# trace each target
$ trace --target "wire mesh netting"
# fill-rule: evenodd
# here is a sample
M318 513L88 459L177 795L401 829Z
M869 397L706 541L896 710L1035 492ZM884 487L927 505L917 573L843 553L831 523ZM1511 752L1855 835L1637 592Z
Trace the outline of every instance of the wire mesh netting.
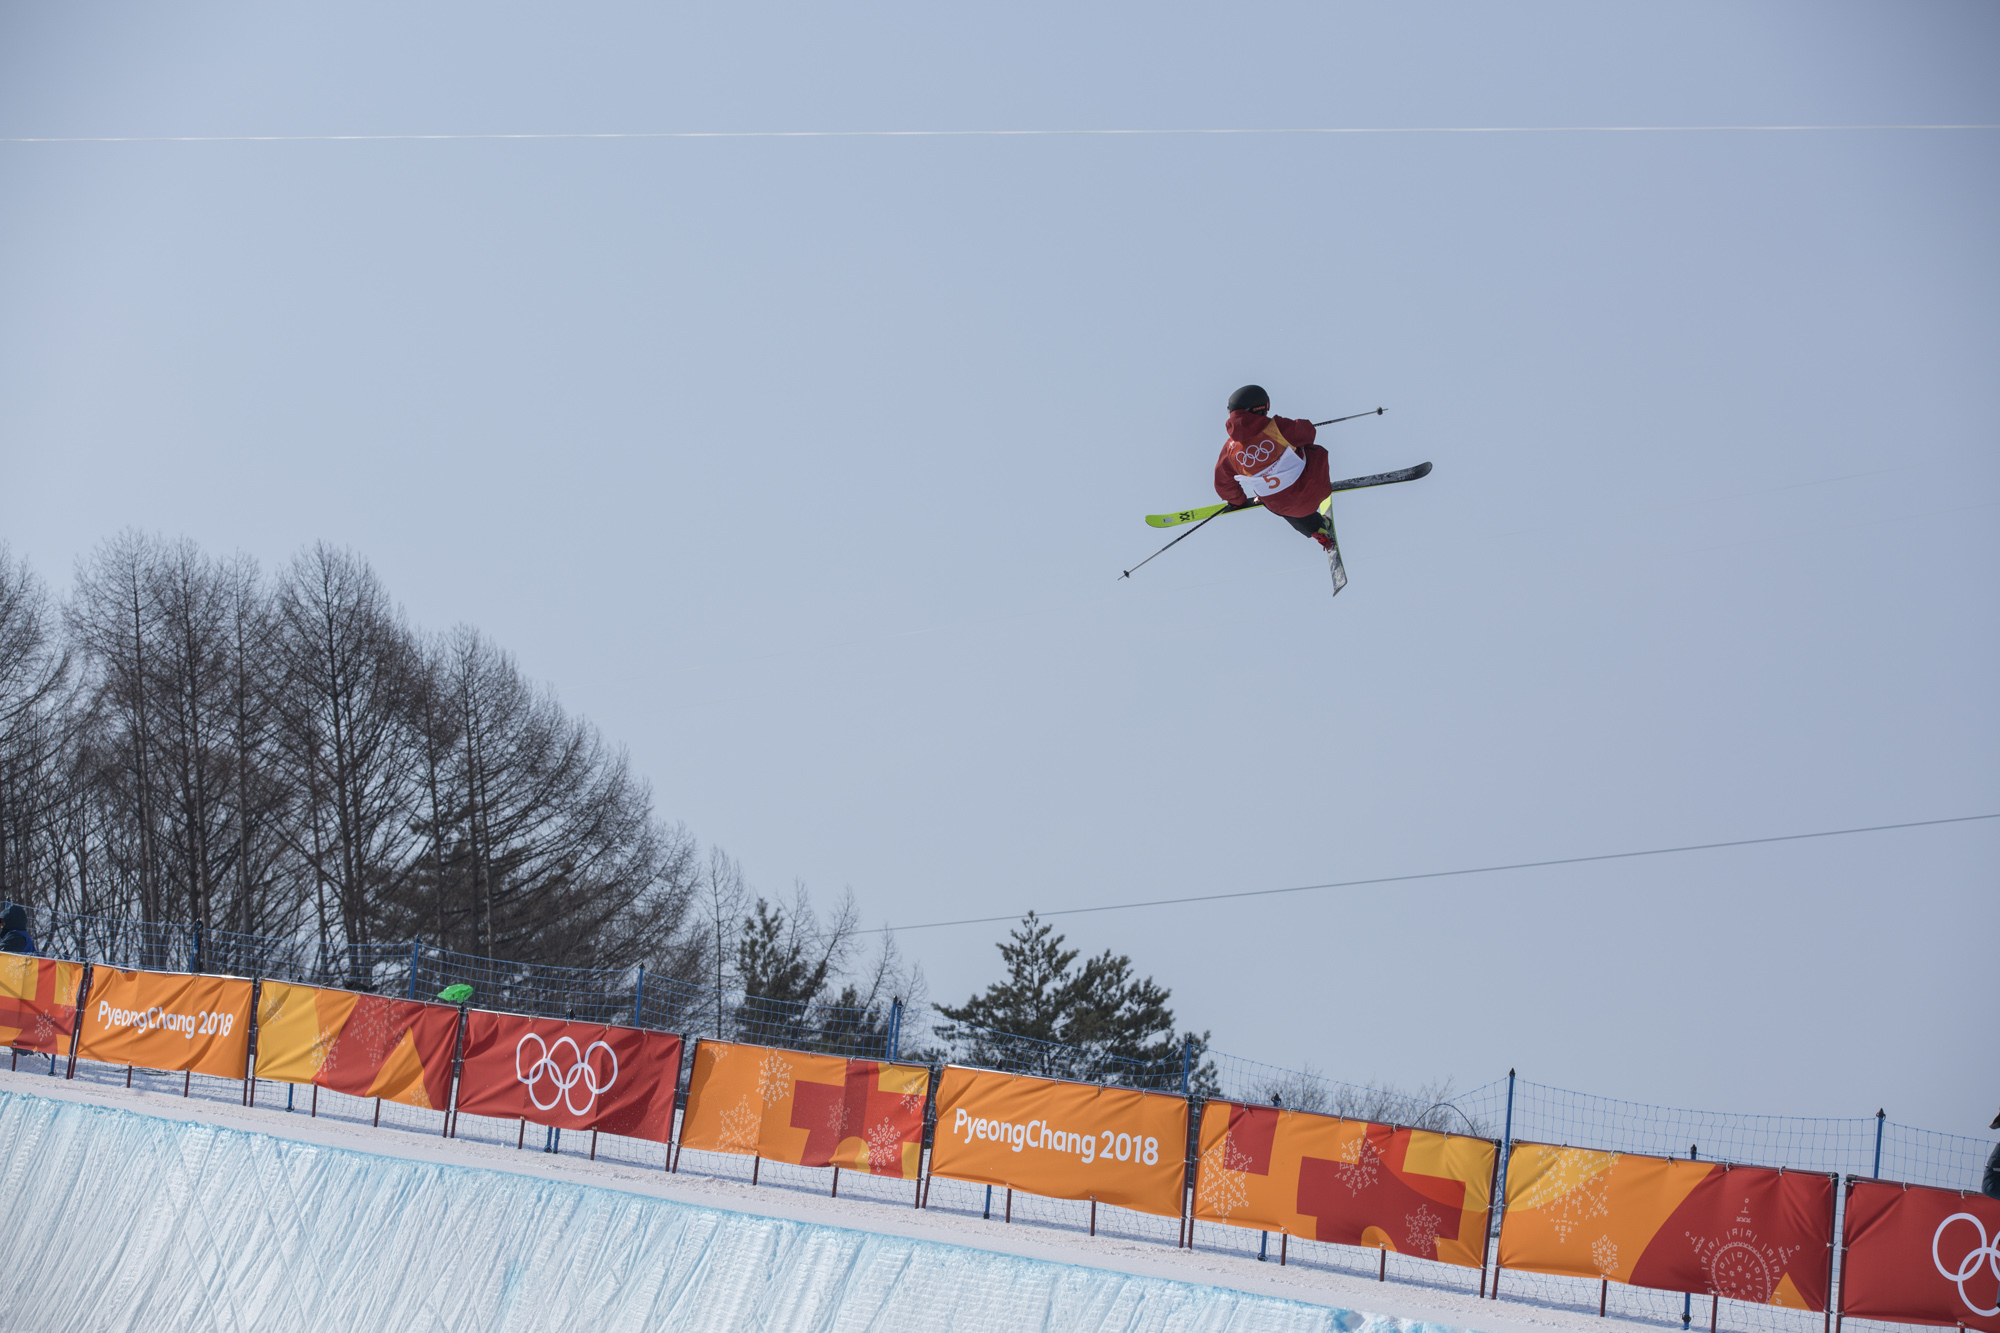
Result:
M1465 1092L1456 1092L1448 1081L1410 1093L1377 1085L1359 1085L1332 1078L1310 1068L1294 1070L1216 1052L1211 1059L1216 1072L1213 1095L1233 1101L1282 1106L1290 1109L1387 1124L1498 1139L1502 1131L1502 1118L1491 1113L1492 1089L1499 1088L1504 1095L1505 1079Z
M931 1028L932 1048L919 1054L937 1064L954 1063L1009 1073L1173 1093L1184 1093L1199 1061L1199 1048L1176 1047L1154 1059L1138 1059L1094 1045L1070 1045L1008 1033L968 1023L947 1021Z
M1519 1080L1513 1082L1511 1123L1508 1116L1509 1080L1501 1079L1465 1095L1473 1114L1495 1126L1496 1135L1510 1126L1511 1140L1685 1158L1694 1150L1702 1159L1827 1172L1868 1172L1875 1138L1875 1116L1838 1119L1739 1114L1647 1105Z
M474 1007L550 1018L654 1028L682 1034L872 1059L891 1058L904 1021L900 1004L862 1006L776 1001L650 973L642 966L596 969L497 959L447 950L419 941L373 944L207 932L182 923L148 922L48 913L43 954L112 967L255 977L425 1000L458 983L474 987Z

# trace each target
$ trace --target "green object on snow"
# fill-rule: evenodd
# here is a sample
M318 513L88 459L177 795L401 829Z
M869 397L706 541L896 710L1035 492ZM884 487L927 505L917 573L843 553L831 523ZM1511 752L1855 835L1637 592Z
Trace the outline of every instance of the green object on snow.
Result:
M474 988L469 984L460 983L449 986L437 994L438 1000L453 1004L469 1003L474 996Z

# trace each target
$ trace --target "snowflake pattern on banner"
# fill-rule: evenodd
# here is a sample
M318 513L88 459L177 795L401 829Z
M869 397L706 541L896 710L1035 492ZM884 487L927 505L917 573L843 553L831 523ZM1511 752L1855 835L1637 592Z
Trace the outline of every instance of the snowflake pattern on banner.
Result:
M720 1151L754 1153L760 1144L761 1113L747 1094L737 1106L723 1113L718 1130L717 1145Z
M1216 1216L1226 1220L1232 1212L1248 1204L1248 1190L1245 1182L1246 1172L1252 1161L1249 1155L1234 1147L1226 1135L1223 1140L1202 1155L1199 1170L1199 1197Z
M920 1090L903 1094L901 1101L903 1111L907 1113L921 1113L924 1107L925 1097L925 1092Z
M1592 1244L1591 1251L1592 1260L1602 1277L1609 1278L1618 1272L1618 1247L1607 1234L1601 1234L1597 1241Z
M1608 1186L1620 1154L1540 1145L1533 1147L1535 1166L1542 1169L1533 1174L1533 1181L1515 1207L1547 1211L1558 1242L1565 1244L1576 1228L1593 1218L1609 1215Z
M1773 1303L1788 1260L1800 1247L1785 1248L1764 1243L1755 1234L1747 1197L1734 1225L1715 1238L1687 1233L1707 1281L1707 1292L1738 1300L1760 1303Z
M50 1014L37 1009L30 1026L22 1030L22 1043L46 1043L62 1035L56 1027Z
M903 1157L903 1141L900 1133L890 1120L885 1117L881 1123L865 1134L870 1170L900 1170Z
M402 1030L396 1023L391 1005L366 997L357 1004L328 1054L326 1062L338 1068L344 1058L361 1061L363 1068L378 1069L401 1040Z
M759 1070L759 1091L766 1106L775 1105L790 1094L793 1078L793 1066L778 1052L774 1050L766 1053Z
M1413 1252L1423 1258L1436 1259L1436 1246L1441 1218L1425 1204L1420 1206L1416 1214L1406 1215L1407 1234Z
M1364 1136L1354 1141L1355 1147L1351 1156L1344 1152L1341 1164L1335 1168L1336 1178L1356 1196L1376 1183L1380 1169L1380 1156L1373 1143Z
M34 956L23 954L0 956L0 984L15 994L33 994L37 970Z
M849 1137L850 1123L855 1113L851 1110L845 1097L828 1101L827 1107L827 1128L835 1133L836 1139Z
M321 1028L309 1049L309 1057L314 1078L318 1076L327 1063L333 1047L337 1044L339 1033L336 1029Z

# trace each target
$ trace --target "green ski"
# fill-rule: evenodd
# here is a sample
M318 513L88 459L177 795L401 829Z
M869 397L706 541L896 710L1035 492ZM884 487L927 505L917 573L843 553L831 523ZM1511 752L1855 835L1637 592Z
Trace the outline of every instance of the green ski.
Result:
M1333 482L1332 489L1335 493L1414 480L1424 477L1432 471L1432 463L1426 462L1408 468ZM1230 510L1231 506L1222 502L1203 507L1163 514L1148 515L1145 520L1148 525L1163 528L1201 521ZM1236 507L1241 509L1260 508L1261 504L1254 503Z

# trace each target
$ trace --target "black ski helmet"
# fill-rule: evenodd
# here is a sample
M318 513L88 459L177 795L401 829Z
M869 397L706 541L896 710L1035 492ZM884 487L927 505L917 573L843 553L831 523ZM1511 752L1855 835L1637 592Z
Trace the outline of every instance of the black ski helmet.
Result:
M1255 410L1268 408L1270 404L1269 394L1260 386L1252 384L1241 387L1232 394L1228 401L1228 410L1232 412L1246 410Z

